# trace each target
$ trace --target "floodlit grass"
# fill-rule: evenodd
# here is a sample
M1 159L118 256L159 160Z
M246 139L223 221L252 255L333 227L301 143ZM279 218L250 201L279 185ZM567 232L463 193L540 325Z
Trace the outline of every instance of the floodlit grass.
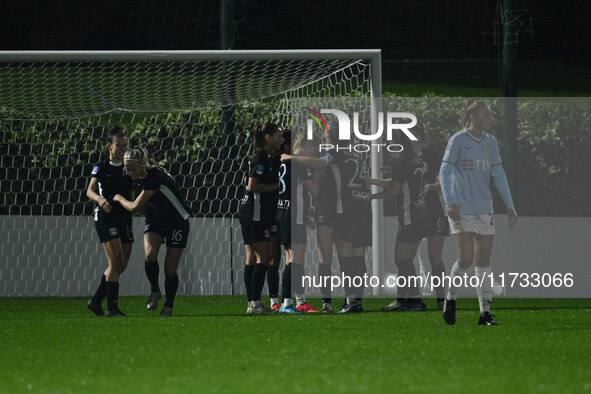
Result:
M145 310L146 297L122 297L119 303L129 318L98 318L85 309L86 298L1 298L0 392L268 392L477 392L581 392L591 390L591 311L588 300L545 299L527 300L499 299L495 301L495 312L501 325L497 327L477 326L477 303L476 299L458 300L457 325L448 327L434 308L435 300L427 300L429 311L414 313L385 313L376 312L390 300L365 299L366 313L357 315L295 315L245 316L246 302L243 296L223 296L201 297L186 296L177 298L174 316L166 319Z

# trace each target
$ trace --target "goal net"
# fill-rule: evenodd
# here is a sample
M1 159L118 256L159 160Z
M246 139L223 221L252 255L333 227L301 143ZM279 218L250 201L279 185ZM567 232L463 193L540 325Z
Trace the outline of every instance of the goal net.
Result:
M116 123L123 125L129 146L140 145L147 149L150 160L166 168L175 178L192 210L190 240L179 268L179 295L243 294L242 273L244 262L242 240L236 216L245 161L252 153L250 130L265 121L273 121L285 127L291 126L291 100L309 97L371 97L372 78L379 77L379 69L372 69L379 57L379 51L222 51L42 52L5 52L0 55L0 180L0 296L84 296L92 293L106 266L106 258L94 230L92 214L95 205L86 198L86 189L93 165L107 159L106 136L109 126ZM129 266L121 282L121 295L145 294L150 290L143 269L143 217L134 217L135 244ZM310 252L306 269L315 272L316 255Z

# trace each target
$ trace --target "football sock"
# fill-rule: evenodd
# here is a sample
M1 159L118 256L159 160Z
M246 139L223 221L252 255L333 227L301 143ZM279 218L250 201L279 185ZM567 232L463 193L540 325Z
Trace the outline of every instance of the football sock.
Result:
M283 305L285 307L289 307L287 306L293 305L294 302L292 298L284 298Z
M330 284L330 277L332 274L331 266L327 264L318 264L318 274L321 284L326 284L326 286L321 286L320 290L322 299L324 303L332 303Z
M253 265L245 265L244 274L244 281L246 289L248 301L250 302L252 299L252 274L255 266Z
M286 264L282 275L282 295L284 299L291 299L292 293L291 295L292 290L291 286L292 282L292 267L293 263L289 264Z
M300 296L302 297L296 295L296 304L299 306L306 304L306 298L304 296Z
M414 268L413 260L409 260L397 259L396 264L398 268L398 273L399 277L404 277L405 279L401 284L405 285L398 288L398 296L404 298L411 298L418 297L419 292L418 285L417 281L409 279L411 277L416 276L415 266Z
M363 279L367 273L367 267L365 259L365 256L355 256L351 259L353 259L353 263L355 275ZM362 283L362 286L354 288L354 292L357 301L361 301L365 291L365 283Z
M267 272L267 266L260 264L255 264L252 275L252 286L251 293L252 301L260 301L261 299L262 290L264 285L266 272Z
M481 313L490 312L490 307L491 305L493 292L492 291L492 284L490 278L491 270L490 266L486 267L481 267L475 266L475 274L479 279L481 285L476 288L477 292L480 310Z
M442 278L442 277L445 273L445 267L443 263L439 264L441 265L432 266L432 276ZM445 294L445 287L443 283L442 279L439 286L435 288L436 297L439 298L444 298Z
M160 292L158 277L159 273L158 261L152 262L145 261L145 272L151 286L151 292Z
M279 292L279 271L278 266L270 265L267 268L267 284L269 292L269 295L272 301L277 300ZM273 302L270 303L273 304Z
M177 273L173 276L166 276L165 281L165 288L166 300L164 305L172 308L174 304L174 300L176 295L179 283L179 279Z
M449 300L456 300L457 294L459 287L454 286L453 281L454 277L458 276L462 276L468 272L468 269L463 269L459 264L457 260L452 267L450 273L450 284L446 298Z
M106 281L105 283L107 302L107 310L112 312L118 310L118 298L119 286L119 282L114 282Z
M353 257L339 257L339 260L342 276L344 278L343 283L344 292L346 297L349 298L353 296L353 281L355 274L354 260Z
M304 274L303 264L293 263L290 264L291 268L291 279L292 293L296 293L296 296L301 296L298 298L304 298L304 304L305 302L305 298L304 294L305 292L304 287L302 282Z
M106 276L103 274L99 285L96 291L91 300L92 303L96 305L101 305L103 300L106 296Z

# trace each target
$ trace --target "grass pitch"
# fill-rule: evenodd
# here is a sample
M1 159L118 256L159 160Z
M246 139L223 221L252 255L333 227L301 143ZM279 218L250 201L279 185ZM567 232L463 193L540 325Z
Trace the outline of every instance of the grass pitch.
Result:
M427 300L428 312L385 313L377 311L390 301L385 299L364 300L365 313L357 315L293 315L247 316L244 296L185 297L177 298L174 317L164 318L145 310L146 297L121 297L120 304L128 318L98 318L85 309L87 298L1 298L0 392L257 392L488 392L591 392L591 312L589 300L549 299L496 299L494 312L500 327L477 326L478 305L475 299L459 299L456 326L447 326L434 306L435 300ZM319 300L311 300L318 307Z

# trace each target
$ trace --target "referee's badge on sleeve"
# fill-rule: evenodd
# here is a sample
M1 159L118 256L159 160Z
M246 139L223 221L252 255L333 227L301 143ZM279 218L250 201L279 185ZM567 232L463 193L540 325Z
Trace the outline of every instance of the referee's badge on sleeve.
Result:
M94 166L94 167L91 174L93 175L97 174L99 170L99 166Z
M264 166L262 165L257 165L256 170L256 172L259 176L260 175L262 174L264 170Z

